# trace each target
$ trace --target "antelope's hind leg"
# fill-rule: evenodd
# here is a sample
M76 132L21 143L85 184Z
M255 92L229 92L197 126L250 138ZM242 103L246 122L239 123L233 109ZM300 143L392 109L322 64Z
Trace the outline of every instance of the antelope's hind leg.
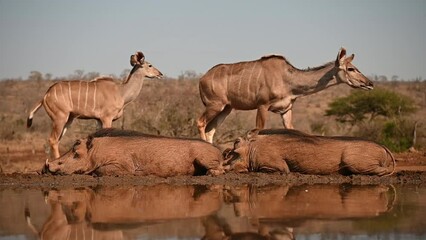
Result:
M206 141L212 143L213 141L213 137L215 133L216 129L224 120L229 114L232 110L231 106L225 105L220 106L216 105L217 106L206 107L206 109L202 115L198 120L197 124L201 138Z
M64 130L66 130L65 126L67 125L68 121L68 117L58 117L53 120L52 127L51 136L50 134L49 142L51 147L52 153L55 159L60 157L59 148L59 142L61 138L65 132Z

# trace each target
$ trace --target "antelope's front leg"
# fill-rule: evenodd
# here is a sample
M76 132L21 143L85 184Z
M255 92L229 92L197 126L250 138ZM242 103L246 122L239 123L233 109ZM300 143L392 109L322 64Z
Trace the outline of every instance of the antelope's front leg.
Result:
M259 106L257 110L256 121L256 128L259 129L264 129L266 122L267 118L268 108L266 106L262 105L263 106Z
M291 109L286 112L282 114L281 115L283 123L284 128L289 129L294 129L292 122L292 109Z

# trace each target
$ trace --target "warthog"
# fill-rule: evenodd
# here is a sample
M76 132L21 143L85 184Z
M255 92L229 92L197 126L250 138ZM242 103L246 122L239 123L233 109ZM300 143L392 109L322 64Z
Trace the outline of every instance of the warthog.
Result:
M161 184L152 186L123 186L69 189L51 190L45 193L46 204L50 205L50 211L45 211L49 216L37 215L36 219L45 219L44 223L41 228L37 228L32 222L30 207L25 207L25 217L28 227L41 239L128 239L122 236L129 236L129 231L134 234L139 233L154 239L163 238L177 234L176 229L183 231L189 226L193 229L202 229L201 219L215 214L220 208L222 203L222 189L218 186L213 187L187 186L177 186Z
M335 173L348 174L389 175L395 171L395 160L391 152L385 147L373 142L352 137L329 137L309 135L296 130L284 129L268 129L270 130L253 131L245 138L239 138L234 143L234 148L225 153L227 159L226 168L231 171L242 172L252 171L275 172L289 173L290 172L299 172L309 174L328 174Z
M149 135L133 131L109 129L102 129L86 138L77 140L71 149L59 158L49 162L47 160L42 173L65 174L89 174L106 175L117 174L154 175L162 177L166 177L180 175L218 175L223 173L222 164L222 154L220 150L214 146L201 140L165 137Z

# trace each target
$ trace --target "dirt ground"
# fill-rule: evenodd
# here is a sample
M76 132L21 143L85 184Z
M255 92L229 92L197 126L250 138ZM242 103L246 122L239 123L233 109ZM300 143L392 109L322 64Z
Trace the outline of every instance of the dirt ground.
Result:
M426 152L410 152L395 154L397 165L396 171L393 175L384 177L357 175L346 176L338 175L308 175L296 173L291 173L286 175L276 174L255 173L243 174L228 173L217 177L203 176L184 176L165 178L150 176L143 177L130 175L126 176L105 176L101 177L85 175L57 176L45 175L39 174L46 158L45 152L23 151L0 151L0 188L60 188L105 185L113 186L116 185L153 185L163 183L178 185L210 185L214 184L235 185L250 184L260 186L272 184L290 184L294 185L303 184L338 184L345 183L361 185L376 184L422 184L426 183Z

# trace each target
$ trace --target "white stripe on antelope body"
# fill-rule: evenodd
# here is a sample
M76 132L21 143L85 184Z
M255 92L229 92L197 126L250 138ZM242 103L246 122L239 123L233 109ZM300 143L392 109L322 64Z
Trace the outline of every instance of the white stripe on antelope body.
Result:
M89 81L63 81L55 83L49 88L41 101L30 112L27 122L27 127L31 126L34 113L43 105L47 113L52 120L52 131L49 140L54 158L60 157L58 145L62 136L75 118L90 119L95 119L101 123L103 128L107 128L111 127L113 121L121 117L125 106L129 103L137 98L142 88L144 78L162 78L162 73L146 61L142 52L137 52L130 57L130 62L133 68L125 81L121 83L115 82L111 77L99 77Z
M201 99L206 108L197 123L201 138L212 143L215 130L229 114L233 109L242 110L252 110L257 109L256 128L264 129L268 111L281 114L284 128L293 128L292 121L292 107L295 100L299 97L309 95L341 83L345 83L354 88L359 88L369 90L373 88L373 83L360 72L352 63L354 54L346 58L346 49L340 48L336 60L318 67L303 70L295 68L282 56L275 55L265 56L258 60L228 64L219 64L210 69L200 80L199 87Z

